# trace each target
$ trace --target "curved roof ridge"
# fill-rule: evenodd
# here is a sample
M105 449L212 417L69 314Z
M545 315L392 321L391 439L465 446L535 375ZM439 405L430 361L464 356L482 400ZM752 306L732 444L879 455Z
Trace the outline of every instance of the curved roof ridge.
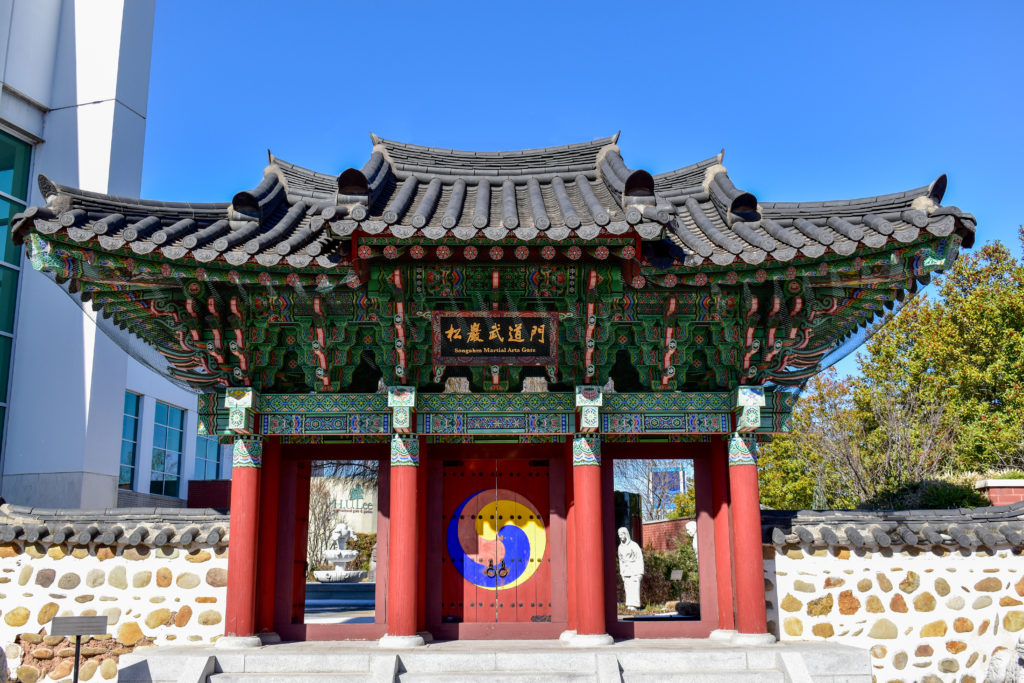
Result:
M765 209L774 209L778 210L802 208L826 208L840 206L856 206L905 203L910 202L918 197L929 196L935 183L926 185L900 192L838 200L828 200L760 202L760 206ZM935 199L937 204L941 204L941 195Z
M616 144L618 135L589 141L557 146L512 150L483 152L424 146L390 140L374 136L375 148L381 148L397 172L406 173L431 173L443 175L469 175L516 176L545 173L594 173L597 165L599 152L605 148Z
M675 189L681 189L702 186L706 169L722 162L722 153L680 168L654 175L655 190L659 192Z
M460 150L452 148L441 148L408 143L384 138L371 134L375 143L382 145L389 149L393 147L447 155L464 155L470 157L486 157L538 155L564 151L593 150L595 154L599 150L609 145L617 144L618 134L612 136L570 144L514 150L501 150L484 152L469 150Z
M223 210L230 205L230 202L207 202L165 201L107 194L56 183L44 174L39 174L38 181L40 191L44 198L63 195L89 200L99 203L121 206L134 206L158 209Z

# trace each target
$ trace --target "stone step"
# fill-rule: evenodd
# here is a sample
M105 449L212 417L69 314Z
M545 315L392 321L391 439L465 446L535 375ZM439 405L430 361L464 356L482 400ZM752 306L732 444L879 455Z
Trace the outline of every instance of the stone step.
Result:
M621 677L622 683L678 683L683 680L689 683L785 683L787 677L779 670L743 670L741 671L695 671L623 672Z
M370 671L362 672L334 673L323 672L261 673L224 673L211 675L208 680L212 683L299 683L303 681L349 683L364 683L372 680Z
M528 671L510 672L506 671L470 672L408 672L399 674L396 678L397 683L478 683L484 680L489 683L593 683L597 680L595 672L545 671Z
M333 653L318 652L314 654L307 654L299 652L279 652L255 650L217 653L221 671L233 673L240 672L258 674L287 673L352 673L371 671L371 652Z

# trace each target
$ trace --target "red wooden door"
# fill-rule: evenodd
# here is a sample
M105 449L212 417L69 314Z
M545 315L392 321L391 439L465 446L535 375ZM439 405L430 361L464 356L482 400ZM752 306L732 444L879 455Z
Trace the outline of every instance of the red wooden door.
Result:
M547 532L549 520L549 461L501 460L466 460L445 462L442 486L442 521L445 531L445 547L442 556L442 621L447 622L485 622L494 623L551 621L550 551Z

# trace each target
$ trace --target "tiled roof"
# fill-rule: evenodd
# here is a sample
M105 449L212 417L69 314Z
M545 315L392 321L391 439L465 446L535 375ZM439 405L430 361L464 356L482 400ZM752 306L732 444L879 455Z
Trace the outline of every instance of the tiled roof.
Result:
M968 509L892 511L833 510L829 511L789 511L761 510L763 542L779 545L803 543L818 546L843 546L855 548L875 548L895 546L943 546L969 548L1024 547L1024 501L1010 505Z
M857 200L795 203L764 203L733 185L719 156L658 176L626 167L615 136L580 144L507 152L467 152L398 143L374 136L369 159L361 169L348 169L336 176L312 171L270 155L263 180L253 189L237 193L230 202L211 204L169 203L104 195L59 185L41 175L39 185L48 205L32 208L12 220L13 238L20 242L32 228L44 234L64 233L75 242L97 241L103 249L147 254L159 251L166 258L242 265L254 261L261 266L333 267L345 259L353 233L391 236L398 242L527 240L556 243L572 238L589 241L626 234L647 241L668 241L676 259L687 266L745 264L850 254L862 247L878 249L888 242L911 242L923 231L941 237L958 231L967 247L973 243L975 220L955 207L939 206L947 184L945 176L917 190Z
M83 546L93 542L105 545L179 546L186 547L196 544L214 545L228 543L229 516L211 509L177 508L51 509L4 504L0 506L0 542L51 543L66 543Z

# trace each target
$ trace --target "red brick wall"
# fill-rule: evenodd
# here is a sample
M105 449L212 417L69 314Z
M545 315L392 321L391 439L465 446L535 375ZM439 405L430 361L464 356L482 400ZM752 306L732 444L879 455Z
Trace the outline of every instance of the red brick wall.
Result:
M642 529L642 545L660 551L673 550L676 546L676 541L681 534L685 534L685 526L689 519L673 519L654 522L644 523Z
M995 487L987 487L982 489L986 494L993 505L1006 505L1022 501L1024 501L1024 486L1015 486L1009 487L997 486Z

